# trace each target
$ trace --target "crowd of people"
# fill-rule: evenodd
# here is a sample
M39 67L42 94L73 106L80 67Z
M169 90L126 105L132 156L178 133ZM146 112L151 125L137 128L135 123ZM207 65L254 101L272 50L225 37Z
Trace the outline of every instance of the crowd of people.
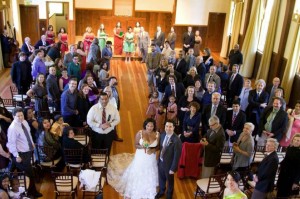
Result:
M114 50L102 23L96 36L88 26L82 40L76 45L68 45L68 35L64 28L60 28L56 40L52 25L33 47L30 38L26 37L17 61L12 65L11 78L20 93L34 99L34 107L29 100L25 101L26 108L16 108L11 115L4 107L0 107L1 143L0 148L1 170L6 172L10 161L10 170L17 168L25 172L31 179L28 193L36 197L43 196L35 188L35 181L30 159L35 146L48 146L55 149L54 158L61 156L64 148L87 148L74 139L75 127L91 127L91 148L108 149L110 155L113 140L124 141L117 134L116 127L120 121L120 101L117 87L117 78L110 74L112 54L119 55L125 52L125 62L130 62L133 53L138 53L147 70L147 82L149 93L149 103L146 113L147 118L144 123L143 129L136 134L135 143L136 150L134 159L122 175L118 184L113 187L127 198L161 198L166 192L167 198L172 198L174 189L174 174L177 170L183 143L200 143L203 147L202 179L214 174L215 168L220 162L222 150L227 145L233 148L232 172L227 176L228 186L224 193L224 198L228 198L232 195L242 199L246 197L237 187L241 172L247 171L250 167L255 146L266 146L266 155L259 167L254 180L256 184L252 198L263 198L272 191L279 162L276 151L278 146L287 147L286 157L281 163L278 185L278 197L288 197L294 190L299 188L300 172L300 147L299 127L300 101L296 104L295 109L287 109L284 99L284 90L280 86L280 79L276 76L270 86L262 79L255 81L255 88L251 89L251 80L244 78L239 72L243 62L243 56L237 43L230 52L228 65L215 62L210 50L201 46L202 41L199 30L193 33L191 26L182 36L183 45L177 56L175 50L176 34L172 26L167 38L159 25L152 41L149 35L137 21L135 28L128 27L128 32L124 33L119 21L114 29ZM0 187L0 194L6 194L6 177L3 175ZM85 153L85 163L90 162L90 157ZM158 150L160 154L157 161L155 155ZM159 193L155 190L159 184Z

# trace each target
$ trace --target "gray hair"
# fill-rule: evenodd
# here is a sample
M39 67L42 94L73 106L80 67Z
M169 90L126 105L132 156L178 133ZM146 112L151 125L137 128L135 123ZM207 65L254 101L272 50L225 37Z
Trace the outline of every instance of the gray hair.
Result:
M221 94L218 92L214 92L213 91L212 96L219 96L217 97L221 98Z
M246 125L250 127L251 129L251 131L252 133L255 127L254 124L250 122L247 122L243 125Z
M276 151L279 145L278 141L274 138L269 138L268 137L267 142L270 142L274 144L275 150Z
M219 118L215 115L214 115L210 117L208 121L210 123L208 124L218 123L219 124L220 123Z
M257 79L259 80L256 80L255 85L256 87L259 83L264 85L263 86L264 88L266 85L265 80L261 79Z

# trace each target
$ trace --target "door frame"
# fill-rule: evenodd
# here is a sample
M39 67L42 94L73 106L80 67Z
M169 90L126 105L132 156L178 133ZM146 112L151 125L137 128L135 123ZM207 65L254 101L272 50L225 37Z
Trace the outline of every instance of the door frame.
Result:
M39 5L29 5L19 4L19 9L22 7L34 7L36 8L37 20L37 24L36 29L37 27L38 40L40 39L41 31L40 33L39 20ZM20 19L20 23L21 37L23 42L26 36L24 38L23 35L23 31L21 31L25 28L23 27L22 26L21 21ZM33 41L32 39L31 37L31 41Z

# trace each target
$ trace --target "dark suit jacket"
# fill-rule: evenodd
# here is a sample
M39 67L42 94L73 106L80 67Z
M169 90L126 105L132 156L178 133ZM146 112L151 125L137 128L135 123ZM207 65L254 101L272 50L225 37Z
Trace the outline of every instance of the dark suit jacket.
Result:
M179 59L177 59L174 65L174 69L182 75L182 78L185 78L186 74L187 74L188 68L187 68L185 59L184 58L179 61Z
M24 41L24 43L21 48L21 51L25 53L27 57L28 60L28 57L33 53L29 51L28 47Z
M271 90L272 92L273 85L269 85L265 87L265 91L269 94L270 97L271 94ZM283 90L282 96L284 96L284 88L283 88L280 86L278 86L278 88ZM274 96L273 95L273 97L274 97Z
M164 46L165 36L165 35L161 30L159 37L157 37L157 32L155 32L154 39L156 45L160 47L160 46Z
M178 136L174 133L173 133L168 142L167 148L166 149L162 157L163 158L163 162L162 163L164 166L166 172L169 172L167 171L171 170L174 172L176 172L178 167L178 163L181 155L182 145L182 144ZM160 137L160 149L164 148L163 147L163 142L165 138L166 134L165 131Z
M31 72L32 71L31 64L29 61L25 60L24 62L19 61L15 62L12 66L11 73L11 78L13 82L13 84L14 82L19 90L22 87L29 87L32 81L32 77ZM26 76L25 77L22 81L22 76Z
M239 96L242 90L244 82L243 77L239 74L236 75L231 85L231 87L229 87L231 76L234 74L230 74L229 79L228 77L227 87L227 91L228 97L232 98L233 100L234 96Z
M185 90L185 89L182 83L176 83L175 85L176 99L177 103L179 99L183 96L184 96ZM167 105L168 103L168 99L170 95L172 95L171 85L170 84L166 86L165 91L164 97L162 103L163 101L163 104Z
M226 128L227 129L231 130L236 131L236 135L230 137L230 141L233 142L237 142L238 139L240 135L243 130L244 125L246 122L246 116L244 112L240 111L239 112L235 119L233 123L232 124L233 110L228 110L227 113L225 125L224 128L226 132ZM227 133L225 132L226 139L227 141L229 137Z
M274 183L276 174L278 167L279 162L278 157L276 151L273 152L263 159L258 168L257 171L258 182L256 184L255 189L261 192L266 193L272 191L274 187Z
M259 118L261 114L263 110L263 108L259 106L264 103L268 103L268 98L269 96L267 92L264 91L263 90L258 98L256 89L254 89L250 91L249 92L248 100L249 104L246 110L247 115L249 118L253 111L254 112L256 113Z
M34 45L35 49L39 49L40 46L46 47L50 45L46 40L46 45L43 45L43 44L42 40L40 40Z
M190 36L189 37L188 32L185 32L183 35L183 44L190 45L189 49L190 48L193 48L194 46L195 41L195 37L194 33L191 32Z
M212 104L209 105L205 106L203 110L202 119L202 130L205 131L201 133L204 135L209 128L208 121L211 116ZM226 114L227 110L223 105L219 104L217 108L216 115L219 119L221 124L223 128L224 127L226 120Z
M204 166L209 167L213 167L217 166L220 162L221 155L225 142L225 137L224 130L221 126L220 129L216 132L215 132L210 129L208 131L205 135L204 137L205 137L209 144L208 145L204 147Z
M271 131L274 135L273 138L277 139L278 143L282 139L283 135L286 131L286 130L288 123L288 116L286 112L284 110L280 109L277 113L272 123ZM267 122L267 119L272 112L273 111L273 107L272 106L270 107L266 107L264 111L262 113L260 119L258 134L261 136L263 130L265 130L265 127L264 127Z
M204 85L206 72L205 64L203 62L201 63L197 66L196 65L197 72L200 77L201 81L202 84L201 84L203 88L207 86Z

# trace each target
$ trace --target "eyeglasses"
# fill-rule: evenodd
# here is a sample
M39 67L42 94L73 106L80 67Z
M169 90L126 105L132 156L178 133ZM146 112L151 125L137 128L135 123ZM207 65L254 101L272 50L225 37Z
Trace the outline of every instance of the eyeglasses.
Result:
M213 123L215 124L209 124L209 126L213 126L217 124L218 123Z

